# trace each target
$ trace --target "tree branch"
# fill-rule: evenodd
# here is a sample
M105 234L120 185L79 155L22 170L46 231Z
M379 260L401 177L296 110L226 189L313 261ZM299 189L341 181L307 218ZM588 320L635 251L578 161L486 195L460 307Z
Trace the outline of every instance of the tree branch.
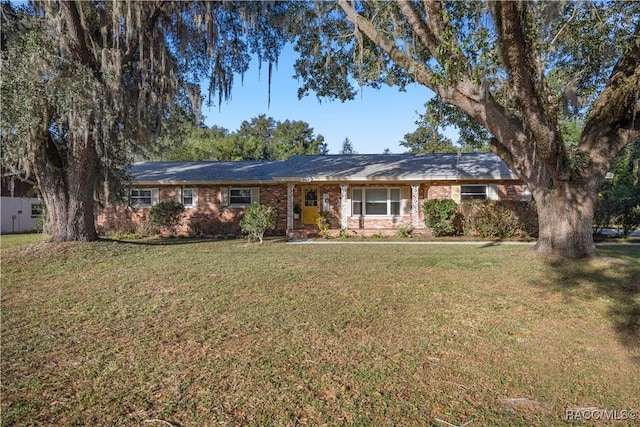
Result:
M460 81L451 86L437 84L437 76L431 69L405 54L389 39L368 20L359 15L348 0L339 0L339 5L345 12L349 20L373 42L389 55L393 61L407 71L412 70L415 80L432 90L446 102L461 108L477 121L487 128L496 138L496 149L504 158L515 159L523 158L526 152L525 145L526 139L521 122L509 114L490 94L484 91L467 76L462 76ZM436 49L439 41L414 7L405 3L401 3L400 7L408 22L424 43L429 43L426 47ZM527 176L526 162L514 161L520 175ZM442 25L446 25L444 16L440 12L439 22L441 33L445 32Z
M413 2L404 0L397 2L400 10L416 33L422 42L433 56L437 59L437 52L438 40L427 24L424 21L420 15Z
M588 114L579 145L580 151L589 153L589 162L587 168L600 170L603 175L616 155L628 144L640 137L640 98L640 44L637 40L637 36L640 31L637 26L636 33L636 41L619 60L615 66L604 89Z
M70 47L70 53L74 55L81 63L95 69L85 35L87 32L82 26L80 14L75 1L63 1L59 3L67 25L70 38L75 46L75 50Z
M144 23L145 28L140 28L139 31L144 31L148 29L153 29L156 24L158 20L164 12L164 8L167 2L163 1L160 1L154 8L148 19ZM122 57L121 62L123 65L128 63L134 59L134 57L138 52L139 42L139 38L134 38L131 43Z
M543 78L536 67L533 55L535 49L527 41L523 32L528 22L522 17L527 11L528 5L513 1L495 2L494 9L494 15L500 43L502 48L503 61L511 79L513 89L509 95L516 103L524 121L530 144L535 144L535 151L548 167L555 179L560 180L569 180L571 171L568 165L568 160L557 124L554 107L549 104L550 95L546 94Z
M587 117L583 135L594 132L601 134L598 129L624 128L629 129L637 128L640 117L637 117L640 109L640 101L639 97L640 89L640 25L636 25L634 40L629 48L617 62L609 78L605 87L599 97L594 103ZM588 150L593 147L585 143L584 149Z
M432 70L409 57L405 54L395 45L394 41L385 36L381 31L377 30L372 23L357 13L355 9L348 0L339 0L338 3L346 14L348 19L374 43L389 55L394 62L409 72L412 69L413 78L439 94L442 90L435 83L436 77Z

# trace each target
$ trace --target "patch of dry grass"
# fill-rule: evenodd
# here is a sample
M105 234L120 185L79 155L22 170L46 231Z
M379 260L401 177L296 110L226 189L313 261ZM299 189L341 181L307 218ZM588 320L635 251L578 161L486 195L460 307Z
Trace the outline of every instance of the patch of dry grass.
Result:
M640 314L640 248L601 248L608 257L581 263L564 263L533 255L528 247L337 245L288 245L274 240L261 246L238 241L194 242L166 245L101 242L86 244L47 244L2 250L2 425L162 425L164 420L174 425L442 425L561 425L566 408L594 406L609 409L640 409L638 318Z

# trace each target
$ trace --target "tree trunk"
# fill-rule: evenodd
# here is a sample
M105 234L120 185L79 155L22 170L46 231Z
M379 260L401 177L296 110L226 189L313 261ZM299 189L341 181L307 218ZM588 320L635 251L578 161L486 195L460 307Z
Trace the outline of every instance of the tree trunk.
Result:
M34 160L34 170L42 195L46 209L48 224L52 241L90 241L97 240L98 236L95 228L94 209L94 191L96 179L96 157L95 148L91 137L84 136L80 138L75 138L75 143L70 143L70 148L63 154L58 150L50 137L36 155Z
M597 252L594 247L592 226L596 194L591 194L573 185L566 184L564 189L554 188L535 192L534 196L536 203L539 222L539 234L538 241L534 248L538 253L550 254L568 258L583 258L596 256Z

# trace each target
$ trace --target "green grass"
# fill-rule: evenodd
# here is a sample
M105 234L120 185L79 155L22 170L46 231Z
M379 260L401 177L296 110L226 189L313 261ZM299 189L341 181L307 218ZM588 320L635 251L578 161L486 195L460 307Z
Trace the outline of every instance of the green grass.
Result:
M302 425L464 425L562 425L566 408L640 409L640 247L601 247L602 258L584 262L564 262L534 255L529 247L503 246L291 245L273 240L260 245L239 241L188 241L173 239L166 244L122 243L8 245L2 235L2 425L168 425Z
M38 243L42 242L48 238L48 236L43 234L27 233L22 234L8 234L0 236L0 249L4 250L26 245Z

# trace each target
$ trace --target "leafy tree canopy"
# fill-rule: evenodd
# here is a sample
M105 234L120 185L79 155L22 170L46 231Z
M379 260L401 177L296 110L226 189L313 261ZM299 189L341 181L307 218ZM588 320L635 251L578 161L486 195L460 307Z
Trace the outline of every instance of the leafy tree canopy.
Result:
M326 154L327 150L323 135L315 135L312 128L306 122L285 120L281 122L265 115L261 115L248 121L244 121L236 132L230 132L224 128L215 126L211 128L196 127L188 124L178 138L171 139L164 154L156 157L180 161L216 160L222 161L245 160L284 160L294 155L305 154Z
M146 153L162 135L177 131L184 122L199 122L201 101L200 82L204 77L209 80L208 100L220 102L229 97L235 74L246 72L252 53L260 62L275 63L286 39L284 29L290 19L290 4L285 2L205 1L98 1L32 1L33 7L15 8L7 2L2 4L2 64L0 131L4 166L20 170L32 170L38 180L52 227L53 240L92 240L96 238L93 214L93 200L100 189L111 189L102 182L119 183L125 167L135 154Z
M438 0L385 2L340 0L336 3L314 3L299 14L295 24L299 29L296 47L301 56L295 65L297 75L303 82L299 96L313 92L320 97L351 100L357 93L356 85L379 87L385 83L405 90L411 82L431 88L436 97L427 104L427 128L433 130L444 124L458 126L463 141L481 145L488 139L490 146L529 187L537 203L540 233L536 251L572 257L595 255L591 230L596 197L611 162L623 147L640 136L640 122L636 120L640 82L640 3L631 1L589 2L558 1L552 2L504 1L443 2ZM560 124L562 114L584 120L584 127L574 145L566 144Z
M448 104L438 97L434 97L425 104L425 111L416 122L417 128L414 132L406 134L400 145L407 147L409 153L451 153L460 150L464 152L481 151L488 151L490 136L486 129L462 110L452 105ZM447 127L457 130L459 137L457 141L453 141L442 133Z

